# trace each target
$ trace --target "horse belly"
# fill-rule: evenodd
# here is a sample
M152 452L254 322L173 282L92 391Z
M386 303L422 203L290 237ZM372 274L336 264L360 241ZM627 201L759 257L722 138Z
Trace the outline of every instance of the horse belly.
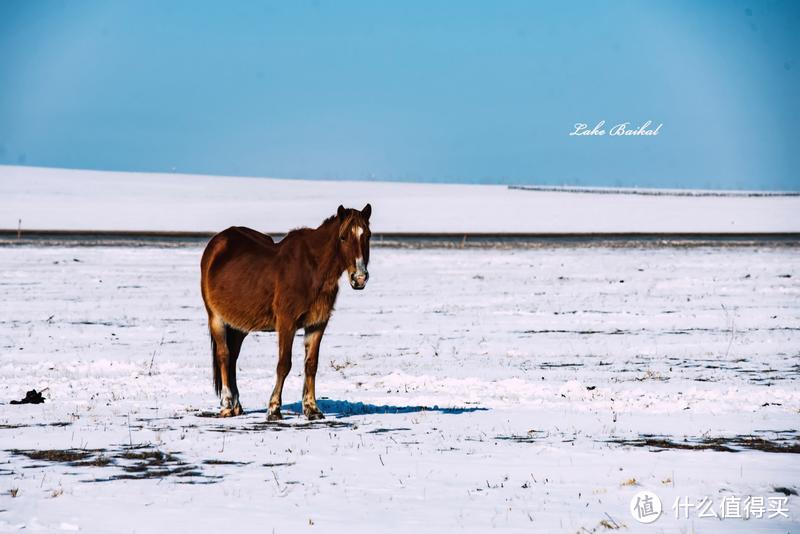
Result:
M225 323L243 332L262 331L274 331L275 327L275 318L273 313L262 305L249 301L241 300L239 301L235 300L226 300L225 303L218 306L214 306L214 311L220 315Z
M263 289L240 283L244 277L231 277L211 276L204 292L205 302L213 314L219 316L225 324L229 325L238 330L245 332L275 330L275 316L271 306L272 298Z

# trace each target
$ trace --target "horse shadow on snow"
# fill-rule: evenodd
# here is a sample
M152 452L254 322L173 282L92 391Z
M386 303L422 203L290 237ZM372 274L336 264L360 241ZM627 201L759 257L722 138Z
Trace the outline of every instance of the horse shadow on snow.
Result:
M431 406L401 406L368 404L360 402L352 402L344 400L337 400L321 398L317 400L318 407L328 417L339 419L354 416L380 414L403 414L419 412L435 412L454 415L488 410L487 408L479 407L459 407L441 408L437 405ZM283 406L287 410L302 415L302 403L300 401Z
M344 419L361 415L404 414L422 412L429 412L455 415L488 410L482 407L456 407L442 408L437 405L431 406L416 405L412 406L377 405L358 402L320 398L317 402L318 407L325 415L326 419L308 421L302 413L302 402L297 402L284 405L284 419L279 421L253 420L252 416L266 413L267 409L247 410L244 414L244 418L218 419L222 423L206 428L209 432L244 432L294 430L328 428L355 428L359 425ZM218 414L211 412L201 412L196 415L202 417L218 418ZM376 433L400 429L376 429Z

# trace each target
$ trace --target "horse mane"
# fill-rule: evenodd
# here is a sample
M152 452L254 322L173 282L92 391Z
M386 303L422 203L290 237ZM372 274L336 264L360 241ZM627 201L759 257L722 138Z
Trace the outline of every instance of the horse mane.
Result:
M334 215L327 218L316 228L311 228L306 226L295 228L286 233L286 234L280 242L284 242L287 238L305 234L330 224L338 217Z
M333 214L322 221L322 223L316 228L302 227L294 228L287 233L281 241L282 242L291 236L299 235L325 227L332 224L338 220L338 214ZM358 210L348 209L347 212L347 216L345 220L345 225L350 224L358 212Z

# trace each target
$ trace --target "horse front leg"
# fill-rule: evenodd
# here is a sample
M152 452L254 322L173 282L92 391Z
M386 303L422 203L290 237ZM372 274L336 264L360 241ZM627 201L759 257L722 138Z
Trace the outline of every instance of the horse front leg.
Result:
M321 341L326 325L326 323L306 327L304 340L305 350L305 378L303 392L303 412L309 420L316 420L324 418L324 416L317 406L315 392L315 379L318 366L319 349Z
M294 336L296 332L296 328L293 327L289 328L278 328L278 336L279 354L276 372L276 383L269 402L267 420L274 421L282 419L282 415L280 411L282 403L282 391L285 380L291 370L292 346Z

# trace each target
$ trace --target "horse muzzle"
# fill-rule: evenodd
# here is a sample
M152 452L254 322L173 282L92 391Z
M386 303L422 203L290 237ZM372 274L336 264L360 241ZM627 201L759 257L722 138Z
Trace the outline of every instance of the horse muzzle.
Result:
M350 276L350 284L352 288L356 290L360 290L364 289L369 278L369 274L366 270L364 271L359 271L353 272Z

